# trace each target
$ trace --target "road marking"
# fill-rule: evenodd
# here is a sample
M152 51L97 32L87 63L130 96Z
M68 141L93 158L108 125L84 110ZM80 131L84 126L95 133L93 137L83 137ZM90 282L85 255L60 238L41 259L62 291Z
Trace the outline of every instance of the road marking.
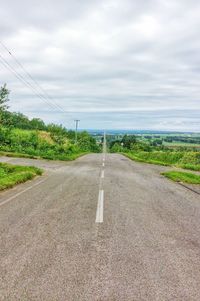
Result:
M96 215L96 221L94 222L99 223L103 223L103 212L104 196L104 190L100 190L99 193L97 208Z
M22 194L36 186L37 186L42 183L46 181L48 179L46 178L42 180L29 187L22 191L18 193L4 201L0 203L0 207L1 206L9 202Z
M105 161L105 158L103 158L103 161Z
M102 170L101 173L101 178L104 178L104 170Z
M105 163L102 163L103 168L105 165Z

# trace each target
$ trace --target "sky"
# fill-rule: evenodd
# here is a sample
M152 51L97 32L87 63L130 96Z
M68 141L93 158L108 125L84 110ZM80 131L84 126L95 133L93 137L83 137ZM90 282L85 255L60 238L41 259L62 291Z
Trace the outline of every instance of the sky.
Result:
M74 119L80 119L80 127L87 129L128 129L186 131L200 131L200 2L195 0L72 0L28 0L6 1L0 0L0 41L4 44L0 44L0 85L6 83L10 91L10 110L23 113L31 118L36 117L42 118L47 123L53 122L62 124L68 128L74 128ZM14 56L42 89L35 85L15 60ZM32 88L20 81L19 77L30 83ZM7 52L5 46L11 51L13 57ZM15 71L19 74L17 79Z

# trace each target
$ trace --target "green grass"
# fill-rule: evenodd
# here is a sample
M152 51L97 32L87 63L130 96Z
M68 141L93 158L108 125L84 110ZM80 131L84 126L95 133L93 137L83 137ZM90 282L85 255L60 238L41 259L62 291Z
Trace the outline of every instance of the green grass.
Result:
M80 157L89 153L90 152L81 152L68 154L62 153L64 154L54 155L52 156L47 154L42 156L28 155L30 154L15 152L0 151L0 156L13 157L22 158L39 159L53 160L70 161L74 160Z
M38 159L41 157L37 156L31 155L23 153L14 152L10 152L0 151L0 156L12 157L25 158Z
M41 169L31 166L23 166L13 165L5 163L0 163L0 190L2 190L13 187L14 185L25 182L32 179L36 176L38 175L42 175L43 171Z
M200 144L196 143L192 143L188 142L189 143L176 141L170 142L165 142L164 140L163 145L168 146L174 147L178 146L179 148L179 146L188 147L200 147Z
M140 151L136 152L128 152L122 153L122 154L131 159L140 162L166 166L173 166L185 169L200 171L200 152L195 152L173 151L154 151L150 152L144 151Z
M172 171L168 171L161 174L168 178L176 182L181 182L191 184L200 184L200 175L195 174L186 172Z
M142 162L152 164L167 166L168 166L172 165L166 162L153 159L141 157L134 153L130 153L132 152L128 153L121 153L125 156L133 160L138 162Z
M19 157L37 159L57 160L68 161L74 160L77 158L90 152L100 152L100 147L96 144L96 140L86 132L80 133L78 135L78 143L74 144L73 132L71 138L68 137L67 130L64 134L61 130L62 133L34 130L24 130L16 128L9 128L0 126L0 155L12 157Z
M193 170L196 171L200 171L200 164L192 164L188 163L182 164L182 163L178 165L177 166L183 169Z

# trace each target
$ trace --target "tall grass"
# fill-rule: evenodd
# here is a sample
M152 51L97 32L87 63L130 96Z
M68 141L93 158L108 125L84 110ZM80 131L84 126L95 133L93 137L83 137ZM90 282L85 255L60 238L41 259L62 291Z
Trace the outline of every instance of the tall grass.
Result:
M200 171L200 152L195 152L173 151L155 151L149 152L140 151L136 152L128 152L123 154L130 158L137 161L149 163L153 164L157 164L167 166L175 166L180 167L185 169L189 169L193 170Z
M10 188L17 184L22 183L33 178L38 175L42 175L43 171L41 169L31 166L23 166L13 165L5 163L0 163L0 190L3 190L7 188Z
M200 176L189 172L172 171L168 171L170 172L165 172L161 174L168 178L176 182L181 182L191 184L200 184Z
M16 129L18 128L11 129L0 127L0 155L3 155L17 157L38 158L42 158L50 160L65 160L63 161L73 160L80 156L85 154L91 151L93 151L92 147L96 147L95 143L89 135L85 135L80 142L81 145L77 145L73 144L71 140L66 137L58 137L54 135L52 139L51 133L42 131Z

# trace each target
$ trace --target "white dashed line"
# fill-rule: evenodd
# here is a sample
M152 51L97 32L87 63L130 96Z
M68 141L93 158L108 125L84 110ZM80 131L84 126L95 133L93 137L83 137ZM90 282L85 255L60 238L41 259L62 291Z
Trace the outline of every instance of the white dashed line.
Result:
M99 223L103 223L103 213L104 197L104 190L100 190L99 193L97 208L96 215L96 221L94 222Z
M104 173L105 173L104 169L105 165L105 161L106 145L106 135L104 131L103 153L102 156L102 165L103 169L102 167L100 177L99 191L98 200L96 214L96 218L95 222L98 223L103 223L103 219L104 203L104 190L102 190L103 186L103 182L102 180L104 177Z

